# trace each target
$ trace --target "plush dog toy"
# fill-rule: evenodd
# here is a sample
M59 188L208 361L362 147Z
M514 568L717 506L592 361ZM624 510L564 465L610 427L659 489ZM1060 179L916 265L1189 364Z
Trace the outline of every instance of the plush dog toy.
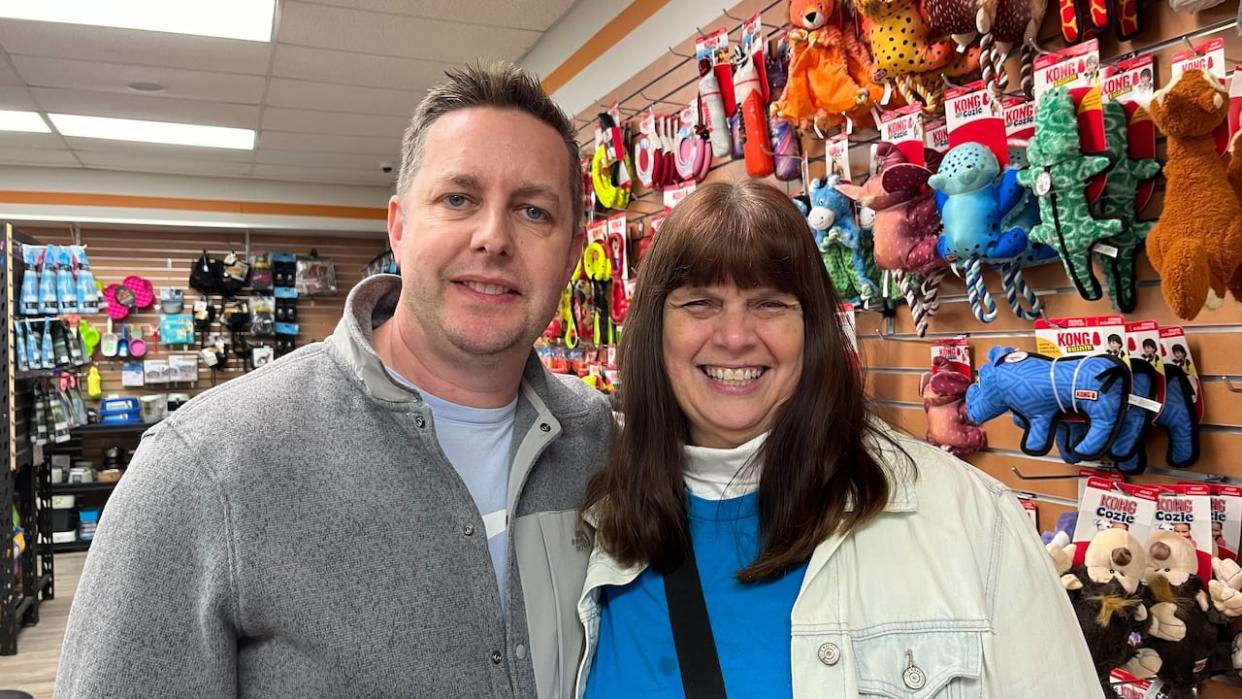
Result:
M844 195L875 212L872 228L874 239L874 259L878 268L896 273L910 306L918 333L925 334L927 319L935 310L939 285L948 265L935 251L941 226L932 191L924 186L932 173L931 169L909 163L905 155L891 143L880 142L876 153L882 164L880 170L863 185L841 184L836 187ZM934 155L929 161L938 166L938 155ZM911 275L924 279L920 284L911 279Z
M841 124L847 117L857 122L868 120L871 106L883 97L883 88L872 80L873 69L870 56L852 31L845 31L830 22L836 9L834 0L791 0L788 8L791 27L789 38L792 56L784 92L771 106L772 114L805 130L822 130Z
M1139 584L1147 565L1146 555L1140 542L1125 529L1108 529L1097 534L1087 546L1082 564L1070 567L1076 545L1071 544L1064 552L1057 543L1050 543L1047 547L1070 598L1091 654L1097 676L1106 696L1116 696L1109 685L1109 675L1114 668L1122 668L1138 678L1150 677L1161 668L1161 658L1151 649L1136 650L1130 641L1131 633L1162 631L1159 620L1150 615L1139 594ZM1176 625L1165 634L1178 638L1180 627Z
M1143 578L1145 604L1150 608L1158 604L1172 604L1176 609L1176 619L1185 625L1185 638L1176 641L1145 633L1142 638L1143 647L1153 649L1163 662L1156 674L1164 683L1163 692L1168 699L1192 699L1195 695L1194 687L1208 676L1208 662L1213 655L1217 631L1209 614L1210 605L1205 583L1197 575L1198 561L1194 544L1173 531L1157 530L1150 533L1147 546L1147 565Z
M1043 455L1049 452L1054 441L1056 425L1072 415L1085 419L1087 428L1080 440L1068 443L1074 452L1086 459L1095 459L1104 454L1123 426L1131 387L1130 372L1122 360L1110 355L1057 358L1017 351L1010 347L996 346L989 351L987 364L980 369L978 382L969 387L966 396L967 417L971 423L979 425L1006 412L1012 412L1016 424L1024 430L1021 446L1023 452L1032 455Z
M1097 255L1108 281L1108 292L1115 308L1124 313L1132 312L1136 306L1135 285L1135 268L1139 249L1154 223L1137 220L1136 197L1140 184L1157 176L1160 170L1159 163L1153 159L1134 160L1130 156L1128 135L1131 118L1127 116L1127 107L1121 103L1109 101L1103 104L1106 136L1110 160L1114 163L1108 170L1104 192L1097 202L1096 212L1100 218L1112 218L1122 222L1122 232L1107 241L1116 249L1116 255ZM1145 110L1136 104L1133 121L1151 119Z
M1142 473L1146 467L1145 437L1154 420L1154 412L1131 405L1126 411L1122 427L1104 456L1114 462L1120 471L1127 474ZM1160 376L1150 363L1136 357L1130 357L1130 364L1132 376L1131 393L1150 400L1156 399ZM1079 442L1086 431L1086 426L1082 423L1061 422L1057 430L1058 451L1065 462L1073 464L1083 460L1070 445Z
M1055 248L1061 257L1068 276L1084 299L1097 300L1103 295L1100 286L1092 271L1091 254L1096 244L1121 232L1122 222L1115 220L1098 220L1092 217L1088 207L1085 189L1087 181L1109 167L1107 156L1085 156L1081 154L1076 107L1067 89L1059 86L1042 95L1036 110L1036 132L1027 149L1029 167L1019 172L1019 182L1039 197L1041 222L1032 229L1030 236L1032 240Z
M1193 319L1204 305L1210 288L1220 298L1242 262L1242 209L1226 177L1225 165L1216 153L1213 131L1228 117L1229 96L1215 76L1200 70L1187 70L1174 83L1156 92L1150 105L1151 114L1158 128L1167 135L1167 160L1164 170L1167 181L1163 212L1148 238L1146 249L1162 280L1161 291L1174 314L1184 319Z
M944 370L950 364L944 356L933 359L933 371L923 375L920 380L920 390L928 424L926 441L959 457L967 455L987 446L986 431L968 421L964 399L971 382L969 378L954 370Z
M980 322L990 322L996 319L996 306L983 280L982 263L1003 263L1011 261L1028 248L1027 232L1019 228L1004 229L1001 223L1023 199L1024 190L1017 182L1017 172L1011 169L1002 173L998 160L989 148L979 143L965 143L950 150L943 159L938 172L929 178L928 184L936 190L936 203L944 228L938 241L937 254L952 265L964 267L966 286L973 313Z

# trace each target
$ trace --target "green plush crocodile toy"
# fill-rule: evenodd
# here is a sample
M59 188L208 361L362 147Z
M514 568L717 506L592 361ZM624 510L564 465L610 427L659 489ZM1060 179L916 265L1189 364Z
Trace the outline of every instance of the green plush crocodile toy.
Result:
M1139 249L1155 222L1137 220L1136 193L1141 183L1156 177L1160 170L1160 164L1154 159L1133 160L1129 154L1128 121L1126 108L1121 102L1110 102L1103 103L1106 137L1112 166L1107 172L1107 179L1104 192L1094 208L1100 219L1109 218L1120 220L1123 225L1122 232L1108 241L1116 250L1116 256L1101 254L1097 249L1097 256L1107 278L1109 296L1117 310L1124 313L1132 312L1136 305L1136 266ZM1135 115L1135 119L1151 119L1141 107Z
M1040 97L1036 113L1036 131L1028 146L1027 153L1030 167L1019 172L1019 183L1028 188L1039 198L1040 222L1030 233L1030 240L1050 246L1058 251L1068 276L1084 299L1095 300L1102 298L1102 289L1092 270L1091 255L1096 245L1122 232L1123 224L1117 219L1098 220L1093 217L1087 202L1085 186L1092 177L1109 168L1110 160L1105 156L1084 156L1081 151L1075 105L1066 87L1057 87Z

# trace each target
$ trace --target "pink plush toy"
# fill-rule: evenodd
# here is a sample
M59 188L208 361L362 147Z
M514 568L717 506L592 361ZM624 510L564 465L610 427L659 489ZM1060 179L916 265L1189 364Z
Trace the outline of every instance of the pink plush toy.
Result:
M926 439L932 445L945 449L956 456L965 456L987 446L986 431L967 420L964 396L972 381L963 375L948 368L949 361L943 357L933 359L933 373L924 374L920 382L920 388L928 424Z

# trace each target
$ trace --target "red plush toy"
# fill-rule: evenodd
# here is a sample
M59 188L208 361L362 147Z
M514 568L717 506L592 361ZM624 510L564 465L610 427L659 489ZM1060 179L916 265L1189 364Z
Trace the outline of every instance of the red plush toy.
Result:
M933 371L923 375L920 381L920 388L928 425L926 440L934 446L940 447L959 457L967 455L987 446L986 431L967 420L964 398L967 389L972 383L968 377L951 369L949 360L944 357L936 357L933 361Z

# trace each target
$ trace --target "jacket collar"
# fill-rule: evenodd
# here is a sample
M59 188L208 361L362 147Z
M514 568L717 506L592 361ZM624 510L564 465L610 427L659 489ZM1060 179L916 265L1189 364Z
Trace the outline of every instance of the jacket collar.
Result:
M346 364L368 395L379 401L397 406L412 404L417 396L416 392L396 382L389 374L382 360L373 347L373 329L393 316L400 298L401 280L397 275L381 274L364 279L350 291L342 317L333 333L326 342ZM523 370L522 389L519 394L534 403L541 413L543 408L562 419L587 414L588 407L584 400L571 389L552 377L532 349Z

